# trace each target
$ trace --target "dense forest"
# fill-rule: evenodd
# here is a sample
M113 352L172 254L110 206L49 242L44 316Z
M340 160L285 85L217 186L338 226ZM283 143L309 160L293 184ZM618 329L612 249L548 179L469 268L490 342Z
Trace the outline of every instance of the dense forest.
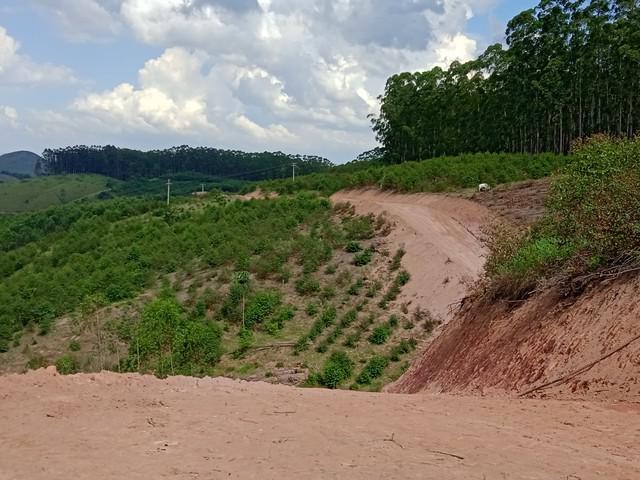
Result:
M46 149L43 153L41 169L45 174L94 173L108 176L124 180L135 177L155 177L182 172L194 172L222 178L250 181L288 177L292 175L292 164L296 164L296 173L304 174L323 170L333 165L327 159L315 156L293 155L277 152L247 153L239 151L200 147L181 146L163 150L141 151L110 146L74 146L55 149Z
M374 131L386 151L385 160L393 163L468 152L568 152L573 140L599 133L632 137L640 128L640 8L638 0L542 0L537 7L520 13L508 23L506 34L507 49L500 44L492 45L476 60L465 63L454 62L447 71L437 67L427 72L401 73L388 79L379 117L372 119Z

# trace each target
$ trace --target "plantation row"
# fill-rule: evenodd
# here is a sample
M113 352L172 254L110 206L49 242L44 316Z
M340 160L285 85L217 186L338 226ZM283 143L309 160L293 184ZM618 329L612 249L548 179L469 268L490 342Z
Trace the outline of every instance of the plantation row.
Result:
M331 218L331 206L327 200L307 194L267 201L235 202L228 204L211 204L198 210L187 210L178 205L169 210L153 202L120 200L60 207L47 212L0 218L0 235L4 252L0 257L0 348L6 351L16 334L29 324L37 325L44 334L49 330L54 319L77 308L87 297L98 297L103 305L131 298L154 285L160 275L183 269L228 267L238 272L247 271L259 279L273 278L287 283L293 274L287 263L290 258L295 258L304 276L295 285L301 289L315 288L309 275L330 258L333 249L345 244L349 240L372 235L374 225L355 218L345 220L344 225L336 225ZM301 225L307 225L305 234L300 231Z
M342 189L368 186L404 192L438 192L477 187L479 183L498 184L547 177L566 163L566 157L552 154L531 155L527 154L472 154L452 157L443 157L417 162L406 162L399 165L385 166L369 162L359 162L348 168L338 167L324 172L298 177L294 183L289 180L280 180L260 183L260 189L282 193L290 193L298 191L318 191L328 195Z

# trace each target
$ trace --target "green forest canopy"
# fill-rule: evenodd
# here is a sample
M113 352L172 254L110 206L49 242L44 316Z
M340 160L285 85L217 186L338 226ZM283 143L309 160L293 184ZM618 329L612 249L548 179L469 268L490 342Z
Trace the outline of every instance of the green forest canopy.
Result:
M639 129L640 65L640 8L638 0L542 0L537 7L520 13L508 23L506 33L507 49L500 44L492 45L478 59L465 63L454 62L447 71L438 67L426 72L400 73L387 80L379 117L373 119L373 128L386 153L385 160L392 163L470 152L546 152L567 153L573 140L599 133L632 137Z
M333 166L330 161L322 157L303 155L292 155L279 152L248 153L234 150L225 150L213 148L181 146L163 150L141 151L110 146L72 146L58 149L47 149L43 152L42 171L46 174L94 173L125 180L136 177L152 178L182 172L193 172L223 178L250 181L279 178L290 176L292 172L292 164L296 164L297 173L304 174L319 171Z

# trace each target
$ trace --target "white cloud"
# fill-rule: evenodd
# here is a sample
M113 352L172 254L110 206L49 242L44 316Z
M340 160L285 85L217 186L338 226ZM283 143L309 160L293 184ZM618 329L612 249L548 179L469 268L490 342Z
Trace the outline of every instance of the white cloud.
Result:
M18 113L15 108L10 106L0 105L0 124L7 125L14 128L18 127Z
M105 132L129 139L138 132L164 142L167 138L246 149L285 149L309 152L338 152L341 161L376 145L367 116L379 110L377 96L383 92L386 79L396 72L423 70L437 65L445 66L455 60L468 60L477 54L477 42L464 32L467 22L478 11L484 11L498 0L29 0L52 14L71 40L105 39L128 29L140 42L162 48L163 53L142 65L136 82L121 83L107 90L84 93L73 101L66 126L79 125L77 142L84 142L83 132L90 136ZM0 34L0 75L2 79L3 51ZM4 48L14 58L18 49Z
M139 73L140 88L124 83L109 91L89 94L76 100L72 106L77 112L93 115L100 119L111 129L136 128L158 132L171 131L185 133L216 129L209 123L206 112L207 106L202 89L203 85L200 73L202 61L198 54L192 55L180 48L173 48L166 51L161 57L147 62L145 66Z
M63 36L73 42L96 41L102 41L112 38L122 31L122 25L118 17L118 11L120 7L121 0L30 0L43 14L57 22Z
M0 27L0 84L4 83L9 84L33 84L56 83L71 83L76 81L72 73L68 68L45 63L41 64L34 62L28 57L20 53L20 44L13 38L8 33L3 27Z

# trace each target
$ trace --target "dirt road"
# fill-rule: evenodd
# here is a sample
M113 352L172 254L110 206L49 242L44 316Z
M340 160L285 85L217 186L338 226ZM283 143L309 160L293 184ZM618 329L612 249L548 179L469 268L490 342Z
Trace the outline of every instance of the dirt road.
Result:
M411 281L404 287L401 299L408 300L420 306L446 322L452 315L451 306L464 297L467 283L477 278L484 264L484 248L479 238L481 225L489 218L490 212L486 207L466 199L434 194L413 194L409 195L384 192L377 190L340 191L331 197L334 202L351 202L359 214L386 212L397 225L387 240L394 248L403 244L407 253L402 263L411 275Z
M21 376L0 377L0 479L226 479L486 479L640 479L640 458L636 452L640 441L640 407L613 408L588 403L414 395L368 394L344 391L308 390L258 383L248 384L225 379L198 379L175 377L167 380L131 375L104 374L63 377L42 370Z

